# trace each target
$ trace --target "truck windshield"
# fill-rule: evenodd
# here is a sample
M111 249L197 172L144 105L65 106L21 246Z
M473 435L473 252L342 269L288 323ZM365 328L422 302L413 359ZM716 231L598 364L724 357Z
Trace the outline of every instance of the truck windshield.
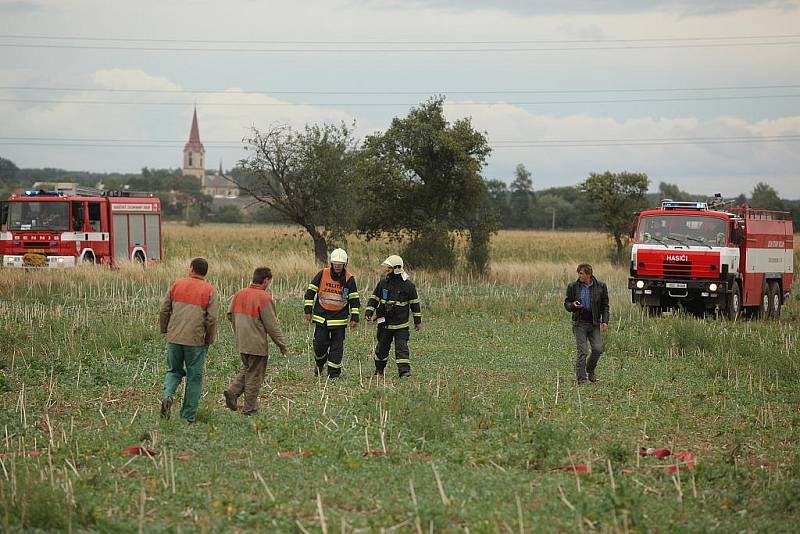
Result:
M64 231L69 229L69 210L67 202L49 202L22 201L20 202L8 202L8 230L41 230Z
M722 219L708 216L668 215L653 215L643 217L639 223L636 238L637 243L681 244L687 245L725 246L727 242L727 223Z

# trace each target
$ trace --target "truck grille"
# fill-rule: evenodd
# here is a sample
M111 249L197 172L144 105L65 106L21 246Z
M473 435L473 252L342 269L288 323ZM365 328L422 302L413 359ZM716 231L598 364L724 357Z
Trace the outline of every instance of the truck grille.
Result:
M678 263L665 261L663 264L663 272L665 278L690 279L692 271L692 264L689 262Z

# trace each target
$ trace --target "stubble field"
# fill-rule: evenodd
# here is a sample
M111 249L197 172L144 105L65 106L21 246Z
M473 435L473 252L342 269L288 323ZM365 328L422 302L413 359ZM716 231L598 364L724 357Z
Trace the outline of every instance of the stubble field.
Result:
M400 382L391 362L384 382L371 377L374 326L363 323L347 335L343 377L331 385L312 376L311 328L302 319L302 292L315 271L309 240L288 227L165 226L165 264L142 270L130 264L116 271L87 267L66 271L0 271L0 523L5 530L357 532L502 531L795 531L800 500L800 365L798 361L800 307L793 296L779 321L728 321L680 316L648 317L630 303L625 270L607 263L607 238L589 233L503 232L493 239L492 274L485 280L449 273L411 272L423 304L423 330L411 336L413 378ZM273 345L258 416L247 418L224 409L221 392L239 367L229 323L221 319L218 340L210 350L197 425L157 416L164 374L164 343L157 326L158 302L175 277L184 275L193 256L209 259L209 278L224 302L248 282L254 266L269 265L276 275L272 286L291 353L284 359ZM610 289L612 320L596 384L578 387L574 382L574 350L569 317L562 307L564 288L581 261L589 261ZM376 283L379 262L394 249L388 243L353 240L346 246L364 303ZM640 447L671 449L666 458L638 455ZM125 454L129 446L152 450L154 456Z

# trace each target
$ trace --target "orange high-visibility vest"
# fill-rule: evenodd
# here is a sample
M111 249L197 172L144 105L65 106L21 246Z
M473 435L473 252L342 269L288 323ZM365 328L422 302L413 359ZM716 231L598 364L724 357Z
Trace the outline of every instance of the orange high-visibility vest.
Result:
M344 292L345 288L338 280L334 280L331 275L331 267L323 269L318 294L318 301L322 308L328 311L336 312L341 310L348 305L348 299ZM345 270L345 284L352 277L350 273Z

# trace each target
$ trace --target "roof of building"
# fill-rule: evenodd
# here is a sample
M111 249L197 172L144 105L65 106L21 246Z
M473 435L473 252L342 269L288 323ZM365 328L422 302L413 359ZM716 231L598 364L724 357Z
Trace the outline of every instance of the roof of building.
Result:
M205 150L200 139L197 117L196 106L194 110L193 116L189 139L184 148L194 147L198 147L202 150Z
M222 167L222 162L220 165L217 175L206 175L203 181L203 188L215 188L238 189L238 186L225 177Z

